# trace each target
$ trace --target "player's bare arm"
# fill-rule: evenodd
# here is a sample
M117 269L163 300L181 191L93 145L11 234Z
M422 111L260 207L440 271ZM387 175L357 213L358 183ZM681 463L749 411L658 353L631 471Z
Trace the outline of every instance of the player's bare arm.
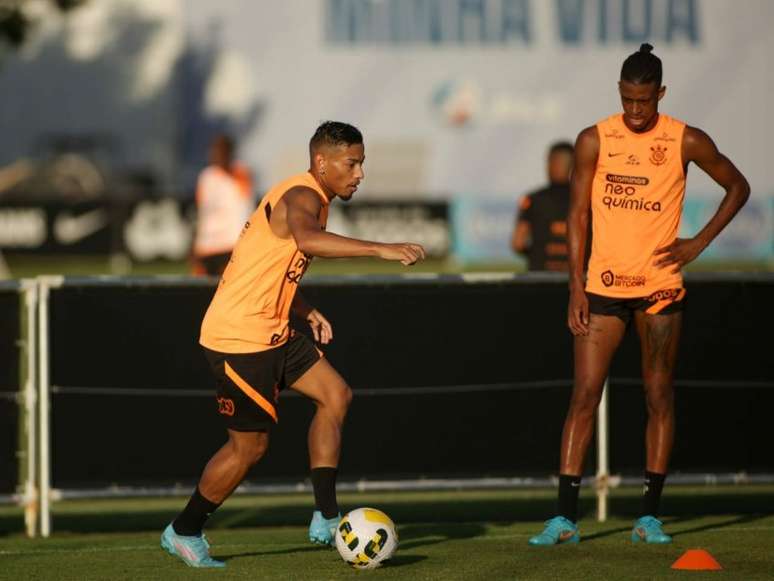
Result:
M324 345L329 343L333 338L332 326L328 320L318 310L307 303L300 291L296 291L291 308L294 314L307 322L312 330L315 341Z
M528 251L531 234L530 222L524 220L517 220L517 222L512 235L511 246L513 251L520 254L524 254Z
M425 258L425 251L421 245L410 243L401 243L389 244L353 239L324 231L320 226L318 220L322 205L318 195L309 188L294 188L286 193L278 209L284 206L288 233L295 239L300 251L307 255L331 258L356 257L365 257L369 256L400 262L405 265L412 265Z
M585 128L577 137L575 149L575 159L570 188L570 206L568 216L568 251L570 296L568 310L568 326L574 336L587 335L589 331L588 301L584 289L585 285L583 269L588 232L592 184L599 151L599 138L596 126Z
M683 137L682 152L684 163L693 162L713 179L726 193L716 213L699 233L691 239L677 239L672 243L656 250L657 258L655 264L661 268L670 268L675 272L698 257L701 253L732 219L749 198L750 188L746 179L731 161L717 149L716 145L706 133L699 129L687 126Z

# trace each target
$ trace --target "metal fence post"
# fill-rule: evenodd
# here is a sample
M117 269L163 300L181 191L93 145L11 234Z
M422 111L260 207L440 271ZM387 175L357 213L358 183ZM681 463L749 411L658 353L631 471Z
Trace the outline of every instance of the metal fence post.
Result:
M600 403L598 407L597 416L597 468L596 479L597 509L597 521L602 522L607 521L608 513L609 476L608 441L608 402L609 380L606 379L604 385Z
M50 366L49 307L50 288L62 285L63 277L38 277L38 395L39 461L40 531L42 537L49 537L51 530L51 514L50 510L51 492L50 392L49 364Z
M38 458L37 453L37 385L36 378L37 356L37 330L36 319L38 304L38 286L35 280L24 280L22 284L22 289L24 316L24 348L25 372L24 395L26 466L23 490L23 498L25 529L27 536L33 539L37 534L37 523L39 503L38 487L36 482Z

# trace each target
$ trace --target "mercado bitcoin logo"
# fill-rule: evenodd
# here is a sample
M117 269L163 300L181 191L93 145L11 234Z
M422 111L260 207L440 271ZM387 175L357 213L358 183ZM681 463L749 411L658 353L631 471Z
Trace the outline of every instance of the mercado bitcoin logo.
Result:
M644 286L646 281L645 277L642 275L616 275L611 270L603 271L600 276L602 282L605 287L609 287L613 286L618 287L635 287Z
M605 178L606 182L604 190L605 194L602 201L609 209L618 208L630 210L651 212L649 211L661 212L661 204L657 201L653 202L647 200L641 196L639 198L633 197L641 193L638 188L649 185L649 179L645 177L620 175L616 174L606 174Z

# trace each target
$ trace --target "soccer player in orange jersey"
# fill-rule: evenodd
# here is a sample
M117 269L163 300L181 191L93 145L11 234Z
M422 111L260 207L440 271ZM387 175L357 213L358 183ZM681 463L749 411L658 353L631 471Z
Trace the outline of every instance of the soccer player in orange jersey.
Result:
M574 337L574 388L562 435L558 515L548 521L544 531L529 540L535 546L578 541L577 506L583 463L594 427L595 415L613 354L618 348L628 323L633 319L641 344L642 371L647 408L645 489L642 512L632 531L632 542L669 543L672 539L663 532L657 513L674 437L673 377L686 294L680 269L698 256L733 218L749 197L749 186L743 175L704 132L659 112L658 105L667 90L662 85L662 64L647 43L624 61L618 87L624 111L583 130L577 138L568 227L570 278L568 325ZM726 191L717 212L700 232L690 239L677 239L688 166L692 161ZM589 214L592 218L592 247L586 280L583 269Z
M265 454L269 441L269 429L278 421L278 393L287 386L312 400L317 408L310 427L308 439L312 481L316 506L309 529L310 541L330 545L340 517L335 488L343 422L353 395L348 385L305 335L293 332L289 324L291 311L307 321L317 342L325 344L333 339L332 325L321 313L305 302L296 289L313 256L346 257L372 256L411 265L425 258L423 246L410 243L382 244L343 237L325 231L329 205L335 197L350 200L364 177L364 146L361 133L349 124L325 121L310 140L310 169L276 185L267 193L245 225L203 321L200 340L217 381L217 409L227 426L228 442L210 459L187 506L162 534L161 547L194 567L222 567L226 564L211 558L202 530L207 519L241 483L250 468Z

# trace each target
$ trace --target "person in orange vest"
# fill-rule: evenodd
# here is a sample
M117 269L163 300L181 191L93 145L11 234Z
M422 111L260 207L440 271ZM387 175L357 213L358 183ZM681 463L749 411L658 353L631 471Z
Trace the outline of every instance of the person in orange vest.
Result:
M618 85L623 111L581 131L576 141L568 220L569 282L568 326L574 338L574 385L561 442L558 515L547 521L544 531L528 540L531 545L552 545L578 541L577 506L584 459L593 433L597 409L613 355L620 344L628 324L633 321L640 339L643 383L647 408L645 483L641 514L631 532L632 543L671 543L657 516L673 443L675 418L673 379L686 295L681 269L696 258L728 224L749 198L750 187L744 176L703 131L659 112L659 103L667 90L662 84L662 64L648 43L624 60ZM678 233L689 163L694 163L724 190L725 195L716 213L694 237L680 240ZM586 278L583 269L589 218L592 222L592 245Z
M269 444L269 432L279 420L278 395L286 387L310 399L317 407L308 432L310 469L315 505L309 528L309 540L315 543L330 545L341 517L336 496L336 482L341 443L341 430L352 396L351 389L308 336L290 327L291 312L308 324L316 342L323 346L333 339L332 325L318 310L306 303L297 288L314 256L334 258L370 256L411 266L425 257L424 247L413 243L379 243L345 237L326 231L329 206L337 198L350 201L364 176L365 148L360 130L343 122L328 121L319 126L310 141L310 168L271 187L245 224L202 323L199 340L216 380L217 409L227 428L228 440L207 463L197 487L183 511L163 530L161 546L193 567L224 567L226 563L212 558L202 530L209 516L228 498L245 477L249 469L264 456ZM185 442L183 430L175 442Z
M197 181L196 196L197 222L193 247L193 274L220 276L228 263L234 246L245 223L254 207L253 198L253 186L251 173L246 167L234 159L234 142L227 134L217 134L211 142L209 154L210 163L200 174Z

